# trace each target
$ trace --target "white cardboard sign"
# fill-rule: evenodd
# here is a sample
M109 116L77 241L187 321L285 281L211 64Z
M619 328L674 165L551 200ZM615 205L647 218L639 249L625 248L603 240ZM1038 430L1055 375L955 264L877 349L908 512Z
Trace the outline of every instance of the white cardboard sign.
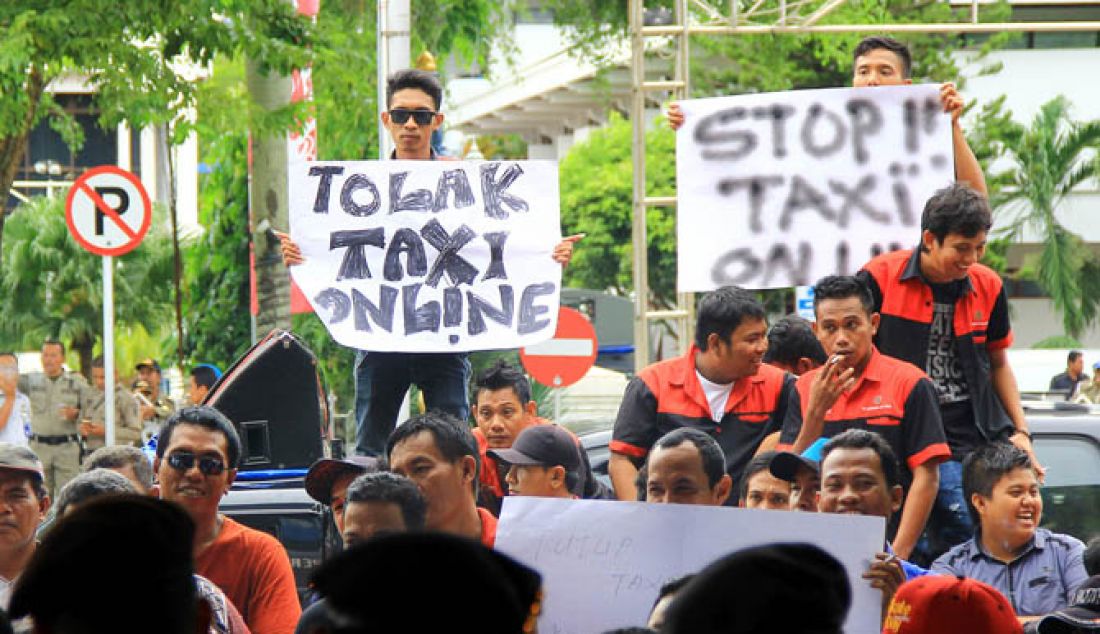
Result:
M506 497L504 502L496 539L496 548L542 573L544 594L539 629L543 634L588 634L622 627L643 625L662 584L685 574L697 572L710 563L734 551L748 547L781 542L813 543L836 557L848 571L853 599L845 630L853 634L878 633L881 611L881 593L860 577L883 547L885 527L883 518L849 515L750 510L726 507L652 504L598 500L565 500L531 497Z
M828 274L853 274L870 258L882 252L913 246L919 239L920 215L929 196L954 180L951 123L939 100L939 85L811 90L731 96L681 102L686 124L677 133L678 250L678 291L706 291L730 284L756 289L811 285Z
M289 178L291 235L307 261L291 269L294 278L335 340L344 345L369 351L450 352L519 347L546 340L555 334L562 268L551 259L553 248L561 240L557 164L550 161L460 162L459 161L385 161L292 163Z

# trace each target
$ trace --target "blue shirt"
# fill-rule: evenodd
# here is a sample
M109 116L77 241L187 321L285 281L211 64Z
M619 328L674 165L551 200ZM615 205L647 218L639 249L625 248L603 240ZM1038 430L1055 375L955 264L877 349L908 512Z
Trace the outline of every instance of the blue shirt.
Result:
M1019 616L1035 616L1047 614L1070 604L1074 592L1088 577L1083 564L1084 544L1074 537L1039 528L1022 554L1006 565L986 552L980 541L980 533L968 541L956 546L932 563L932 573L965 576L984 582L998 589L1008 600Z

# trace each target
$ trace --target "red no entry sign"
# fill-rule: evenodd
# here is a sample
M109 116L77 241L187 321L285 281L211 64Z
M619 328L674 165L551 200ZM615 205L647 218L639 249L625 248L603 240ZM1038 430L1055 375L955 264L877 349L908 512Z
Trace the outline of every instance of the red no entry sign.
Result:
M520 349L520 357L522 364L535 380L545 385L553 387L563 387L574 384L581 379L594 364L598 353L596 334L592 325L586 317L578 311L570 308L562 307L559 311L557 329L553 338L542 343Z
M74 182L66 202L66 221L71 233L78 243L92 253L104 256L117 256L125 254L134 249L146 235L151 223L151 202L139 179L133 174L118 167L106 165L93 168L82 175Z

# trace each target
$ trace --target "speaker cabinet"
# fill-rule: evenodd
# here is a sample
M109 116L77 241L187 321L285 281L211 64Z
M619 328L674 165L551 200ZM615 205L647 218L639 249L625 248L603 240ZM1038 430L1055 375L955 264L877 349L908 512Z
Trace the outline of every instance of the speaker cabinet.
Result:
M225 414L235 425L242 441L242 455L240 465L242 471L307 468L315 461L325 456L326 439L329 435L329 415L325 391L318 371L316 357L297 336L284 330L273 330L234 364L216 384L204 402Z

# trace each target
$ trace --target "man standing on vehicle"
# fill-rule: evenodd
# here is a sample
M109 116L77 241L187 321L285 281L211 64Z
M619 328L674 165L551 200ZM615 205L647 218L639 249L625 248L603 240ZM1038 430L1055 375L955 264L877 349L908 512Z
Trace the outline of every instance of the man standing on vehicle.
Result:
M355 454L379 456L384 454L387 438L394 429L403 397L413 383L422 390L428 410L443 411L464 422L470 416L467 388L471 367L466 354L452 352L432 353L383 352L357 350L355 364L356 400L355 408L356 428ZM394 160L434 160L438 158L431 146L431 135L445 120L441 109L443 90L438 78L426 71L408 69L395 72L387 81L387 109L380 116L396 147L389 157ZM277 232L285 265L295 265L304 262L300 249L287 234ZM564 265L571 259L573 244L584 236L576 235L563 240L554 250L553 258Z
M1034 456L1015 378L1005 353L1013 340L1004 285L998 274L980 263L993 217L986 197L965 185L956 184L938 191L926 204L922 214L920 242L916 248L891 252L874 258L856 275L871 288L875 311L882 315L874 343L882 353L906 361L925 371L935 386L951 458L939 465L939 491L928 522L927 543L917 546L929 558L971 537L973 530L962 488L962 461L978 446L990 441L1009 440L1030 454L1038 472L1042 473Z

